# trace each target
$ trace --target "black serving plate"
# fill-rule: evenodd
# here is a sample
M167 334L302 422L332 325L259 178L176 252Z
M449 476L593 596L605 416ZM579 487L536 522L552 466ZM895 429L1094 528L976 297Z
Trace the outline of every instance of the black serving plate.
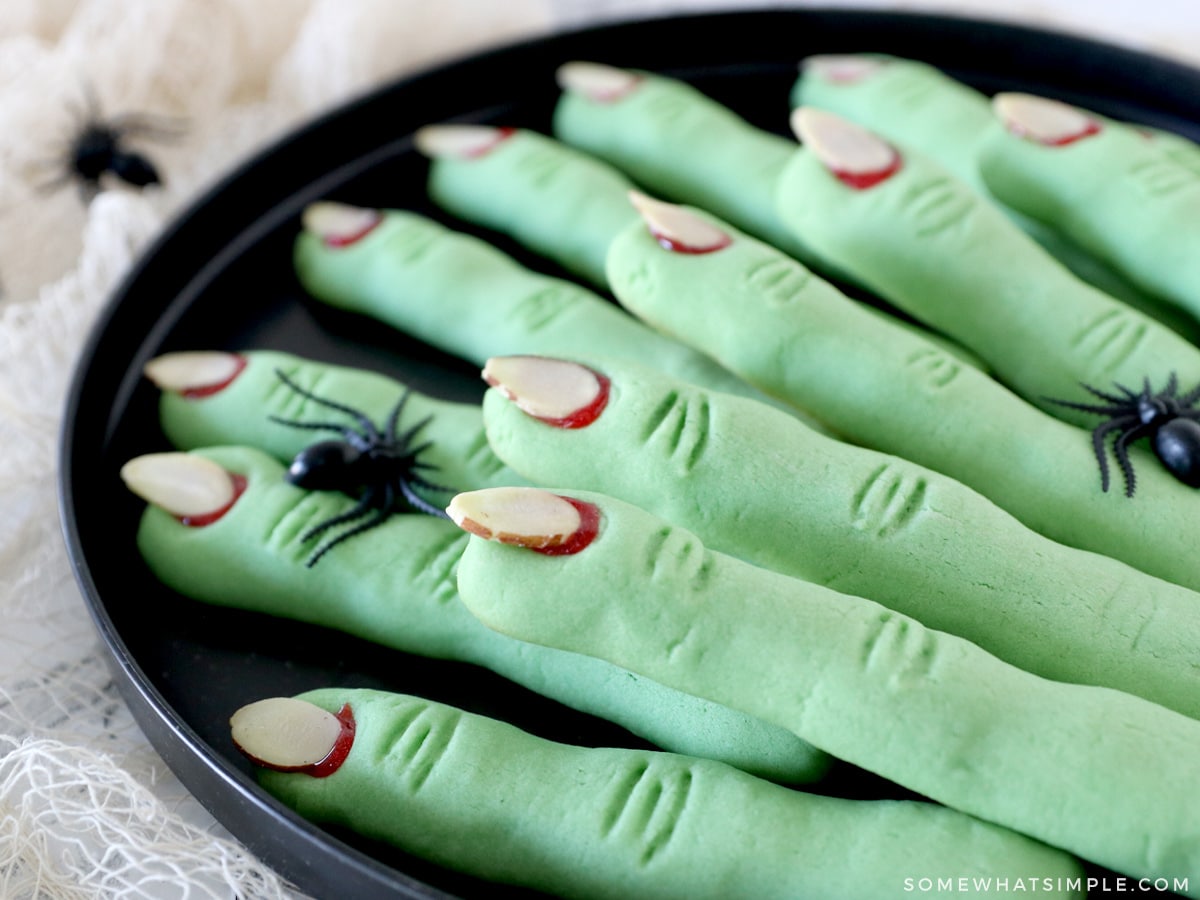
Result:
M555 36L480 55L382 88L308 125L240 167L180 217L117 290L85 348L70 394L61 444L61 507L66 538L80 586L105 644L120 688L143 731L179 777L225 826L278 871L314 896L339 898L520 896L523 892L480 883L350 835L332 833L307 823L256 788L249 765L230 744L229 713L249 700L329 685L377 687L420 694L507 719L550 738L585 743L637 743L612 726L563 709L473 667L408 657L319 629L190 602L161 587L142 565L133 539L142 504L124 489L116 473L128 458L167 447L156 422L156 392L139 377L146 360L167 350L272 348L383 371L430 393L464 401L478 398L483 390L474 369L411 340L309 302L292 274L290 248L304 204L322 197L363 205L410 208L444 219L424 198L425 162L412 148L410 134L421 125L452 120L523 126L546 131L557 94L553 72L562 62L583 59L661 71L691 81L760 126L786 134L788 95L800 58L815 53L878 51L922 59L985 91L1028 90L1200 138L1200 73L1168 61L1059 34L945 17L807 9L732 13L631 22ZM535 267L550 267L499 239L502 248Z

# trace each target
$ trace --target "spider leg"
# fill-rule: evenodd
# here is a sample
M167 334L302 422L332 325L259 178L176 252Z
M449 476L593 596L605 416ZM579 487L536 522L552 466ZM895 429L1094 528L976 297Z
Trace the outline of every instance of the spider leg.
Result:
M1122 416L1129 413L1129 404L1123 402L1119 405L1103 406L1086 404L1046 397L1047 401L1066 407L1105 416Z
M1195 404L1200 398L1200 383L1195 388L1183 395L1178 399L1178 403L1183 407L1189 407Z
M1080 385L1084 390L1096 397L1109 403L1120 404L1124 404L1130 399L1135 399L1137 395L1120 385L1115 385L1127 395L1123 397L1101 391L1087 384L1081 382Z
M275 416L269 416L268 420L275 423L303 430L319 430L335 432L351 442L361 437L349 427L338 423L311 423L285 419Z
M1178 387L1178 379L1176 371L1172 371L1169 376L1167 383L1162 392L1162 396L1167 397L1175 397Z
M1124 475L1126 487L1126 497L1133 497L1136 487L1136 476L1131 462L1128 457L1128 447L1130 443L1150 433L1151 428L1140 423L1138 426L1122 433L1115 439L1113 450Z
M352 509L345 512L331 517L306 531L301 537L301 542L308 542L333 527L360 519L370 511L375 497L375 492L371 490L366 490Z
M287 386L306 399L325 407L346 414L357 421L365 434L377 440L380 436L375 425L364 413L350 406L323 398L300 386L294 381L281 369L276 368L275 373Z
M448 514L442 509L430 503L418 495L413 488L413 483L441 490L451 490L430 484L421 479L413 479L399 478L396 483L406 501L415 509L432 516L448 520Z
M398 440L401 446L406 446L433 420L433 415L430 414L415 424L411 426L399 436ZM409 451L414 456L433 445L434 441L428 441L413 450Z
M328 541L313 554L306 563L306 567L311 568L326 554L337 545L382 523L389 517L390 513L380 510L370 520L361 523L345 531Z
M405 388L398 401L392 410L388 417L384 431L384 435L387 442L392 443L396 443L396 431L402 411L411 393L411 389Z
M182 118L144 113L124 113L112 117L108 124L122 136L164 141L176 140L187 133L186 123Z
M1102 491L1107 493L1110 483L1110 478L1105 445L1105 437L1113 430L1126 428L1137 421L1133 416L1124 416L1101 424L1094 429L1092 435L1093 448L1100 469Z

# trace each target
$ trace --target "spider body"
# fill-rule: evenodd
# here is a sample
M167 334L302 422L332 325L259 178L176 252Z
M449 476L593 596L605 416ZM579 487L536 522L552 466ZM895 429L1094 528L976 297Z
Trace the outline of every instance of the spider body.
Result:
M1128 453L1129 446L1136 440L1147 437L1156 456L1177 479L1191 487L1200 487L1200 411L1194 408L1200 397L1200 385L1183 395L1178 395L1178 379L1173 372L1163 390L1154 393L1147 378L1140 393L1116 384L1119 394L1104 392L1085 384L1081 387L1104 403L1086 404L1060 400L1051 400L1059 405L1109 417L1092 431L1093 446L1100 469L1102 489L1107 492L1110 480L1106 446L1108 435L1115 432L1112 451L1122 471L1128 497L1133 497L1136 487L1136 477Z
M53 190L70 181L75 181L85 202L90 201L101 190L104 177L110 175L133 187L140 188L163 182L157 169L147 156L130 148L128 142L135 139L164 140L179 137L182 133L181 122L171 118L138 113L129 113L105 119L101 115L95 94L89 87L85 93L85 108L75 110L75 132L56 159L41 161L40 166L53 166L57 173L40 187L44 190Z
M272 421L291 427L309 430L335 432L340 438L316 442L298 453L292 461L285 476L290 483L309 490L337 490L357 497L357 503L349 510L320 522L302 535L301 541L310 541L340 526L348 526L318 547L305 565L311 567L336 545L382 523L393 514L409 509L446 519L446 513L420 496L415 488L448 492L452 489L428 481L419 472L437 468L420 460L420 456L432 443L413 444L432 417L427 417L404 431L398 432L398 423L410 392L405 389L381 429L358 409L316 395L299 386L279 369L276 375L292 390L314 403L349 417L357 427L337 422L305 422L272 417Z

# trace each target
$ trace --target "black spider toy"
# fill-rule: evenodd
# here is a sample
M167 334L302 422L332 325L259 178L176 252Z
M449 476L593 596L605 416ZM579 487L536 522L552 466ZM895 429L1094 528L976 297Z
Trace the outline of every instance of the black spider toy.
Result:
M1102 490L1108 491L1109 477L1105 440L1109 432L1117 432L1113 445L1113 453L1124 475L1127 498L1134 495L1136 485L1135 474L1128 455L1128 445L1144 437L1150 438L1153 451L1166 468L1179 480L1193 487L1200 487L1200 410L1193 408L1200 399L1200 385L1181 396L1177 396L1178 379L1172 372L1163 391L1153 394L1148 377L1144 382L1142 391L1137 393L1121 385L1115 385L1122 395L1106 393L1085 384L1082 388L1104 402L1103 406L1052 399L1051 403L1110 417L1092 431L1094 450L1100 467Z
M101 178L108 173L132 186L140 188L161 182L159 172L147 157L128 148L125 142L131 138L162 140L178 137L182 132L179 121L169 118L139 113L129 113L103 119L94 93L90 89L86 93L86 107L81 113L77 111L77 130L58 159L51 162L59 171L54 178L41 186L45 190L54 190L72 179L76 181L85 202L89 201L101 190Z
M406 502L409 507L430 515L447 518L444 511L426 501L415 492L416 486L441 492L453 490L425 480L416 471L436 468L418 458L433 442L413 446L414 439L433 417L427 417L398 435L398 422L410 392L406 389L392 410L382 431L363 413L349 406L320 397L296 384L278 368L275 373L289 388L317 404L351 417L358 425L358 430L348 425L329 422L300 422L272 416L271 420L287 426L310 430L332 431L341 435L341 439L321 441L303 449L293 460L285 477L291 483L310 490L336 490L357 495L358 501L352 509L323 521L305 533L300 540L310 541L334 527L355 522L374 512L370 519L347 529L320 546L305 564L311 567L334 546L383 522Z

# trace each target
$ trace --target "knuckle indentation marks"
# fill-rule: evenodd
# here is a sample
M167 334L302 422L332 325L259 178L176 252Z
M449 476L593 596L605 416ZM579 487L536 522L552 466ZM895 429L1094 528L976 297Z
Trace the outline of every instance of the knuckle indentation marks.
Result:
M1147 323L1137 319L1130 313L1121 309L1110 309L1087 323L1072 337L1070 344L1072 350L1077 351L1084 361L1094 366L1101 372L1111 372L1121 367L1137 353L1148 333Z
M685 392L670 391L649 416L642 433L642 440L645 445L663 453L664 457L674 462L682 474L689 474L702 458L707 445L710 428L711 410L709 399L705 394L692 391Z
M550 284L529 293L516 304L513 310L513 314L527 333L536 333L548 327L581 298L581 290L566 284Z
M952 230L966 219L974 209L977 201L948 176L939 175L915 184L903 197L903 207L914 222L916 236L924 238L932 238Z
M443 604L448 603L457 598L456 568L470 538L468 532L450 533L445 539L427 547L426 552L412 560L411 567L416 585L423 587L429 585L431 595L437 603Z
M1165 154L1160 154L1151 159L1142 160L1128 169L1130 179L1146 197L1161 199L1185 190L1196 190L1200 180L1196 173L1182 166Z
M905 360L906 364L917 370L927 385L939 389L947 387L960 375L963 366L946 353L936 348L931 347L918 350L910 354Z
M887 674L889 683L898 686L910 685L928 677L937 656L937 634L912 620L884 609L871 624L860 649L860 664L863 672L869 675Z
M797 302L812 279L811 273L801 266L787 259L772 256L753 265L745 274L746 282L751 290L763 297L769 307L785 307Z
M601 836L606 839L631 840L640 866L648 865L668 846L678 827L686 810L693 782L691 769L662 766L652 762L642 761L618 774L613 780L610 796L601 818Z
M884 463L875 469L854 497L852 507L852 525L858 530L879 538L888 538L912 524L924 510L929 481L921 475L904 469L893 463Z
M647 99L643 107L647 115L661 125L677 127L687 119L690 108L690 104L682 98L666 94L658 94Z
M439 242L447 241L449 232L429 222L412 220L405 222L391 234L388 246L389 255L403 264L408 265L421 261Z
M380 745L383 767L399 774L408 790L416 794L428 780L451 744L462 716L457 710L420 704L414 704L399 715L391 732L384 737Z
M650 537L645 545L644 572L647 579L651 582L681 578L688 590L698 590L702 588L711 572L712 556L695 536L685 530L664 525Z
M526 149L515 162L514 169L525 177L530 185L539 189L548 189L560 180L559 176L566 170L565 161L560 154L544 147L531 147Z
M279 517L269 524L263 543L273 554L293 562L305 562L313 551L312 543L304 538L310 530L340 512L343 507L349 508L349 501L340 494L312 491L301 494L295 503L289 504Z

